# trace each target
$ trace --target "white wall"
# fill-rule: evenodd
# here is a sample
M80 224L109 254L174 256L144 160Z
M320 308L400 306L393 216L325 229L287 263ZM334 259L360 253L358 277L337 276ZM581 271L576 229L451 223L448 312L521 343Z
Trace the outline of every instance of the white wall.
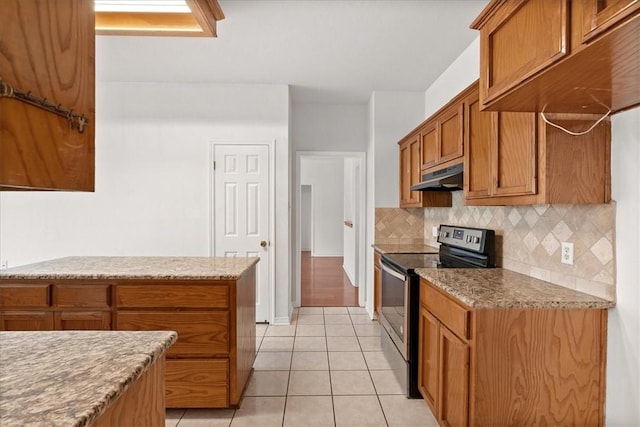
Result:
M375 91L372 98L373 106L373 149L375 181L374 186L375 207L399 207L399 151L397 142L424 120L424 92L397 92Z
M638 261L640 254L638 243L640 239L640 174L637 167L640 162L640 108L612 116L612 198L617 202L616 227L616 280L617 306L609 312L606 393L606 425L618 427L636 426L640 425L640 335L640 269ZM429 116L479 77L479 43L476 39L425 93L425 115Z
M312 158L302 157L301 162L301 185L309 185L313 186L312 197L312 217L314 222L312 227L313 241L312 256L343 256L343 229L344 197L343 193L344 183L344 160L340 158L325 157L321 158L316 157Z
M305 104L293 104L292 117L292 144L297 151L362 151L366 151L367 138L366 134L367 124L366 106L362 105Z
M210 178L209 155L211 141L276 140L276 233L275 240L276 280L276 297L284 301L284 313L275 315L288 316L288 257L289 227L287 207L289 203L288 144L288 87L279 85L224 85L202 84L120 83L98 82L96 97L96 193L38 193L0 192L1 247L3 256L13 266L69 255L209 255L210 218L209 213Z
M463 52L425 92L425 98L424 119L430 116L451 100L452 98L479 78L480 46L478 36Z
M609 311L608 325L606 424L610 426L640 426L640 342L640 262L640 174L638 166L640 162L640 107L612 116L612 197L616 202L616 261L617 277L616 284L617 300L616 307Z

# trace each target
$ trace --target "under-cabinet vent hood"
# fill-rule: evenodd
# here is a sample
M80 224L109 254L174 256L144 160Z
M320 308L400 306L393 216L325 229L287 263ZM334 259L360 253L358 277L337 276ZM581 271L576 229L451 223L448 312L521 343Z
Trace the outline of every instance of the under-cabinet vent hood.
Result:
M419 183L410 187L411 191L455 191L463 189L463 164L461 163L456 165L432 172L422 175L422 182Z

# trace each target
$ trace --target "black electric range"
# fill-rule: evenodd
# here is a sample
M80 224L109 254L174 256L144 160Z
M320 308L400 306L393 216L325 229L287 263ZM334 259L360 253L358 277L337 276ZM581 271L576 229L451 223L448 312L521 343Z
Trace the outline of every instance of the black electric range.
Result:
M441 244L438 253L381 254L381 307L379 318L382 325L381 332L381 341L384 353L408 397L420 398L417 386L418 374L418 364L419 284L419 277L414 270L420 268L488 268L495 267L495 232L491 230L447 225L440 225L437 241Z

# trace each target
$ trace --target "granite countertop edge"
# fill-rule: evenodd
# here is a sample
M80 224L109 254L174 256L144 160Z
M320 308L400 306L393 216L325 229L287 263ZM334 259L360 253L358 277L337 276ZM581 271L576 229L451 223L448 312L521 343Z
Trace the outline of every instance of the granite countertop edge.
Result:
M478 278L469 279L479 271L475 269L426 269L416 269L417 274L448 294L469 307L476 309L491 309L495 308L516 309L536 308L581 309L607 309L615 307L615 301L606 300L598 297L509 270L498 268L481 270L484 288L480 291L474 283ZM503 282L509 281L509 285L503 287Z
M148 371L148 370L177 340L177 333L173 331L167 331L167 338L162 342L148 355L149 357L142 361L141 369L133 369L132 374L121 382L119 388L99 402L89 412L85 419L81 419L76 423L74 427L87 427L93 425L105 411L119 399L129 388L133 384Z
M9 381L0 385L6 396L0 400L5 412L0 418L0 424L9 426L30 425L41 425L32 417L37 417L42 420L42 413L46 415L46 423L52 425L67 425L75 427L84 427L93 425L120 397L156 363L177 340L177 332L167 331L46 331L0 332L0 337L7 347L3 351L15 354L23 354L42 340L48 344L55 340L65 338L64 342L86 347L86 340L109 339L110 336L120 336L137 343L136 347L127 346L119 359L129 357L132 363L121 369L122 372L113 383L103 382L98 387L104 388L104 394L99 393L95 396L86 399L75 408L69 407L70 412L62 411L52 412L48 403L43 405L42 401L29 402L29 393L37 392L42 393L39 389L26 391L26 396L18 394L19 406L28 403L37 409L35 413L20 411L16 417L16 408L5 407L11 400L10 394L22 389L16 386L22 384L24 377L21 370L25 366L12 366L18 373L3 373L3 381ZM55 393L72 391L74 387L84 387L92 375L85 365L79 367L81 377L71 379L69 383L63 380L61 389L55 389ZM51 382L50 373L54 365L49 363L35 377ZM60 357L61 347L55 347L51 357ZM22 347L21 340L27 340L31 343L26 347ZM134 337L138 335L143 336L142 343ZM48 351L41 348L36 351ZM32 359L26 363L35 363ZM106 366L105 371L111 372ZM3 358L10 357L5 354Z
M172 280L186 280L190 281L209 280L236 280L243 276L248 270L259 262L259 257L235 258L209 257L88 257L65 257L12 268L0 272L0 280ZM150 261L154 263L161 263L165 260L175 263L179 268L169 268L165 265L149 265ZM220 266L210 266L196 265L203 262L220 263ZM224 262L240 264L232 267L222 266ZM204 268L214 271L203 272ZM189 264L194 264L193 268L189 269ZM86 267L82 262L88 262Z

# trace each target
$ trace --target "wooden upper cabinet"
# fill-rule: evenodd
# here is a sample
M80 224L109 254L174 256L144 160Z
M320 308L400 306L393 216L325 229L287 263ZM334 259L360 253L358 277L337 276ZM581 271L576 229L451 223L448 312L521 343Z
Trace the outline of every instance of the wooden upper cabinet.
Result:
M508 205L554 203L566 204L605 203L610 202L610 122L606 119L590 132L583 135L573 136L543 121L540 114L517 112L481 112L477 91L469 96L466 101L464 190L466 205ZM549 114L549 118L571 131L578 132L587 129L595 117L581 115L559 115Z
M451 194L448 192L433 192L411 191L410 187L420 182L422 178L421 166L422 162L421 139L418 132L414 132L409 135L399 142L400 192L400 208L423 207L451 207Z
M32 189L41 190L71 190L94 191L94 145L95 113L94 16L92 0L3 0L0 16L0 77L3 87L0 99L0 190ZM77 115L73 121L34 105L46 104L53 110L58 109L63 116L67 111ZM32 104L18 99L21 94L30 94ZM82 115L88 122L79 130L79 119Z
M480 70L481 91L480 96L485 105L523 81L527 78L557 61L567 53L568 34L567 19L567 0L541 1L507 1L499 12L490 17L481 29L481 56L484 63Z
M421 170L428 170L434 168L439 168L445 163L461 158L463 155L463 126L464 104L460 97L456 97L455 99L444 107L437 113L426 121L420 129L420 136L422 156Z
M493 133L492 128L495 116L494 113L480 111L480 103L478 89L469 96L465 103L465 146L464 150L465 156L464 183L465 199L487 198L491 193L489 187L491 184L491 170L492 160L491 156L492 138Z
M584 0L583 13L583 35L582 42L588 42L609 29L613 27L622 20L640 11L640 0Z
M438 161L438 128L436 120L428 123L420 130L420 134L422 155L422 162L421 169L427 169L436 165Z
M493 195L523 195L536 194L537 154L537 122L535 113L497 113L494 119L495 135L491 151L493 170Z
M615 112L640 104L640 4L640 0L492 0L470 26L480 31L480 99L483 110L504 111L605 114L609 111Z

